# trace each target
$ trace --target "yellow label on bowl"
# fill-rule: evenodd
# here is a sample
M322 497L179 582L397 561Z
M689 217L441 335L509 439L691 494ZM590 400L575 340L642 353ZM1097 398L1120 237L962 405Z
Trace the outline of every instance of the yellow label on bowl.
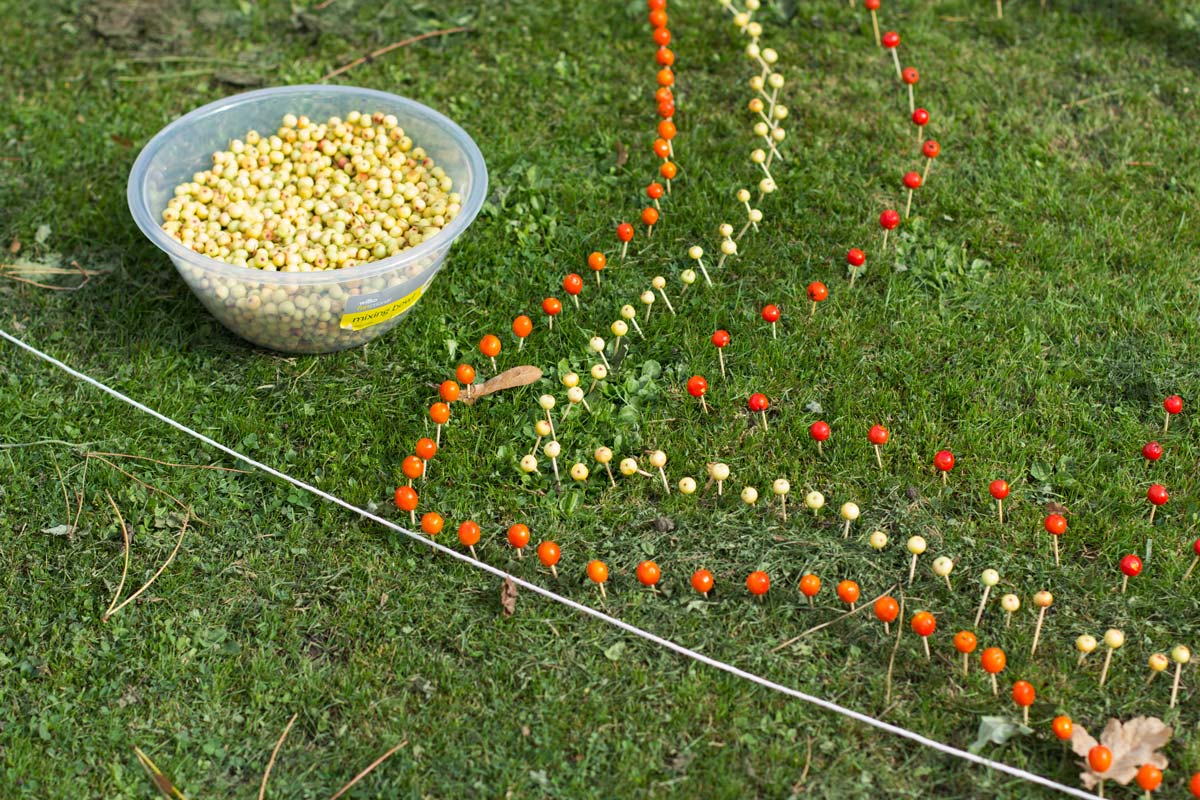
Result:
M425 287L422 286L405 296L374 308L345 313L341 316L340 325L341 329L358 331L394 318L409 309L422 295Z

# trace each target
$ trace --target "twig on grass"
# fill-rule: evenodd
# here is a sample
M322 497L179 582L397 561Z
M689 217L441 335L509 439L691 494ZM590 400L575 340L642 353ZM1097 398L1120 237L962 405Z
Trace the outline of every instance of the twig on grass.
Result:
M892 683L892 679L895 657L898 650L904 627L903 621L904 615L905 596L901 592L900 603L900 610L898 614L897 637L889 661L886 679L885 706L890 705L891 699Z
M258 800L264 800L269 777L279 751L284 741L288 735L294 723L298 716L298 712L293 714L275 745L265 768L262 779L258 796Z
M100 461L115 469L145 488L169 498L198 523L203 524L207 524L205 520L194 514L190 506L184 503L176 497L165 491L149 484L139 479L102 456L92 454L88 458Z
M33 264L0 264L0 277L21 283L55 291L73 292L81 289L89 283L92 277L106 274L111 270L89 270L84 268L75 261L71 261L73 269ZM20 275L80 275L83 279L77 286L60 286L42 283Z
M133 601L150 587L167 568L173 560L178 552L187 529L190 518L190 511L185 516L176 545L166 560L149 580L143 586L101 618L101 622L107 622L109 618Z
M1066 110L1070 108L1087 104L1095 100L1101 99L1123 93L1124 89L1117 89L1080 99L1060 105L1062 110Z
M337 792L331 796L330 800L337 800L355 785L396 752L408 744L408 740L404 739L381 756L357 775Z
M468 31L470 27L464 26L459 26L451 28L438 30L422 34L399 41L378 49L356 59L332 71L321 78L319 82L325 82L356 67L382 56L392 51L429 38L445 36Z
M175 800L186 800L185 796L174 786L170 780L140 748L134 746L134 750L139 762L150 778L158 791L165 797Z
M77 500L77 506L74 518L71 523L72 529L78 530L78 523L81 516L83 504L86 492L86 485L88 466L91 459L85 458L80 490L79 489Z
M123 453L114 453L99 451L89 451L84 453L84 457L114 457L134 459L148 462L163 466L180 468L210 470L247 474L252 471L215 465L203 465L185 464L163 461L152 458Z
M853 610L845 613L831 620L813 627L771 649L771 653L777 652L793 644L803 638L813 633L850 617L873 605L878 600L886 596L899 586L895 584L882 594L873 600L860 604Z
M70 502L63 475L53 451L51 451L51 456L63 495L67 519L70 519L71 511Z
M130 558L130 538L126 524L117 505L107 490L105 494L115 513L121 528L124 551L124 563L121 577L117 588L101 620L106 620L113 612L116 605L120 598L126 581Z

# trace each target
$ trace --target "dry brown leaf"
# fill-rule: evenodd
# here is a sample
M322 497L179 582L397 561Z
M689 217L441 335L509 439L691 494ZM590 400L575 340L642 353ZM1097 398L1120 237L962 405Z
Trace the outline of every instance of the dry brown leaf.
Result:
M628 162L629 154L622 142L618 141L616 144L616 166L619 168L624 166Z
M1045 510L1046 514L1057 514L1064 515L1069 514L1069 509L1064 505L1055 501L1050 501L1045 504Z
M518 590L516 585L510 578L506 578L503 583L500 600L504 617L512 616L515 612L515 608Z
M469 397L463 395L459 398L468 405L473 405L476 400L499 391L531 384L541 379L543 373L540 368L526 365L512 368L501 373L481 384L471 386Z
M1079 724L1074 726L1071 742L1072 750L1084 760L1080 763L1084 770L1080 775L1081 782L1086 789L1090 790L1098 784L1100 776L1089 768L1086 758L1088 753L1098 743L1110 748L1113 756L1112 765L1103 777L1125 786L1135 778L1138 770L1144 764L1150 763L1160 769L1166 769L1169 763L1167 759L1159 750L1170 741L1173 730L1156 717L1136 717L1123 724L1119 719L1110 718L1098 742Z

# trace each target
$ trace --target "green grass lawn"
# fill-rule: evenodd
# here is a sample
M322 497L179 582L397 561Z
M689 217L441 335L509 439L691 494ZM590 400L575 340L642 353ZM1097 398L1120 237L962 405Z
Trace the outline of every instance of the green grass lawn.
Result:
M1186 669L1181 706L1168 711L1169 679L1147 684L1147 655L1183 643L1200 648L1200 604L1182 579L1199 525L1197 257L1200 6L1189 1L1007 2L1002 22L985 0L883 5L882 26L899 30L943 151L892 256L879 254L878 212L901 201L900 174L917 167L905 96L862 11L833 0L780 0L760 13L787 80L788 138L762 225L706 289L677 293L688 244L716 251L716 225L744 220L732 193L755 180L742 43L714 1L671 0L679 83L679 180L652 241L643 239L546 334L539 301L593 249L613 250L615 223L635 217L652 174L654 58L643 3L446 3L338 0L320 12L282 3L70 2L36 5L0 0L0 244L21 243L8 262L71 263L102 272L78 292L54 292L0 277L0 327L202 432L351 501L406 522L389 501L437 386L488 331L503 335L502 366L533 363L550 371L545 383L457 409L421 498L454 526L469 514L485 527L480 557L584 602L599 602L582 569L590 557L610 564L608 612L713 656L963 748L984 716L1016 713L1006 690L1019 677L1037 686L1031 734L983 754L1076 785L1075 757L1049 735L1049 719L1064 712L1096 734L1109 716L1159 715L1176 727L1163 796L1179 797L1200 760L1196 670ZM689 663L527 593L503 616L498 581L264 476L110 458L135 479L84 453L105 450L189 465L240 465L3 345L0 352L0 796L152 798L132 748L142 747L189 797L254 797L271 748L292 713L300 715L273 769L268 797L326 798L393 744L407 744L351 793L352 797L790 797L1034 797L1044 792ZM412 96L456 118L481 145L492 177L490 201L426 296L398 329L360 350L290 358L248 347L209 316L126 213L124 184L139 147L175 116L246 86L311 82L365 51L419 33L465 23L471 33L422 42L357 68L338 80ZM554 369L589 367L586 343L659 274L666 275L680 316L655 315L611 380L559 429L564 468L604 443L627 455L662 447L673 482L719 459L734 471L725 495L667 496L648 478L565 488L520 475L515 462L532 447L537 395L557 385ZM775 645L841 613L832 585L852 577L870 599L907 577L906 537L919 533L931 543L905 605L938 615L932 666L911 634L900 641L890 705L883 695L891 643L866 613L837 623L776 653ZM977 668L963 680L950 636L971 624L986 566L1025 603L1010 625L994 604L977 633L1010 656L999 700ZM197 515L176 560L139 603L100 623L121 572L123 544L105 492L118 503L134 535L128 592L150 577L175 544L184 503ZM518 520L564 548L558 582L504 545L503 530ZM1075 668L1075 636L1125 630L1107 687L1096 687L1101 653ZM789 477L794 510L810 487L829 498L821 516L793 512L785 524L767 502L772 478ZM1054 568L1041 520L1049 500L1070 508L1062 568ZM1146 572L1121 596L1117 560L1152 537ZM999 476L1014 486L1007 525L998 526L985 486ZM1030 658L1034 591L1055 593L1036 657ZM693 372L708 375L713 413L706 417L682 388ZM709 336L717 326L732 331L728 380L721 380ZM633 570L646 557L663 566L662 595L639 589ZM752 569L767 569L775 583L765 602L751 602L741 584ZM1154 476L1173 496L1151 530L1144 493ZM843 256L852 245L869 251L868 272L849 290ZM752 390L773 400L769 435L743 409ZM686 579L700 565L716 573L716 594L700 603ZM526 311L538 328L518 357L507 326ZM878 471L865 436L874 421L893 432ZM929 467L942 446L959 456L947 489ZM1162 437L1161 399L1173 392L1189 406ZM803 287L819 278L832 293L810 322ZM811 610L794 587L807 570L827 586ZM817 417L835 430L819 460L806 431ZM928 568L940 553L957 559L952 592ZM835 508L850 499L864 512L846 541ZM764 301L784 308L778 341L757 316ZM1158 436L1167 454L1150 468L1138 448ZM865 545L876 527L892 537L882 554ZM736 499L746 483L764 494L754 509ZM81 531L55 536L72 519L82 491Z

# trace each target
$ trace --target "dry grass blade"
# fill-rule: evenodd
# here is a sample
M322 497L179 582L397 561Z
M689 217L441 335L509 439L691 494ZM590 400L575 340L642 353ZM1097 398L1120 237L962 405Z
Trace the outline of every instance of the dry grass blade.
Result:
M93 453L88 457L104 463L116 470L145 488L149 490L164 496L171 500L182 510L197 522L201 524L207 524L204 520L193 513L191 507L184 503L176 497L165 491L149 484L139 479L133 475L102 456Z
M452 28L443 29L430 32L399 41L373 51L348 63L321 77L320 82L324 82L362 64L384 55L392 51L415 43L430 38L445 36L468 31L468 26L460 26Z
M170 780L141 749L135 746L134 750L139 762L150 778L158 791L165 797L171 800L187 800L182 792L174 786Z
M169 467L178 468L220 471L244 474L249 474L252 471L215 465L200 465L186 464L162 461L152 458L130 454L96 451L84 452L85 457L114 457L134 459Z
M121 577L117 588L101 620L106 620L114 612L114 608L120 599L126 581L130 560L130 538L126 524L117 505L107 490L105 494L115 513L121 528L124 548L124 563Z
M282 745L298 716L298 711L291 717L273 749L264 771L258 795L258 800L264 800L269 777L279 751Z
M377 767L390 757L397 751L407 745L408 740L404 739L381 756L357 775L337 792L331 796L330 800L337 800L347 792L363 778L369 774Z
M178 552L184 538L190 518L190 512L185 516L176 545L166 560L155 573L144 585L116 607L102 617L102 622L107 622L110 617L132 602L149 588L167 568L173 560Z
M73 269L34 264L0 264L0 278L4 278L21 283L55 291L73 292L81 289L88 284L93 277L105 274L110 270L89 270L82 267L76 262L72 262ZM80 275L83 279L80 283L74 286L61 286L43 283L24 276L30 275L40 276L51 275Z
M826 622L813 627L771 649L771 653L777 652L793 644L803 638L826 627L830 626L857 614L866 608L872 607L876 601L886 596L899 586L895 584L872 601L862 603L853 610Z

